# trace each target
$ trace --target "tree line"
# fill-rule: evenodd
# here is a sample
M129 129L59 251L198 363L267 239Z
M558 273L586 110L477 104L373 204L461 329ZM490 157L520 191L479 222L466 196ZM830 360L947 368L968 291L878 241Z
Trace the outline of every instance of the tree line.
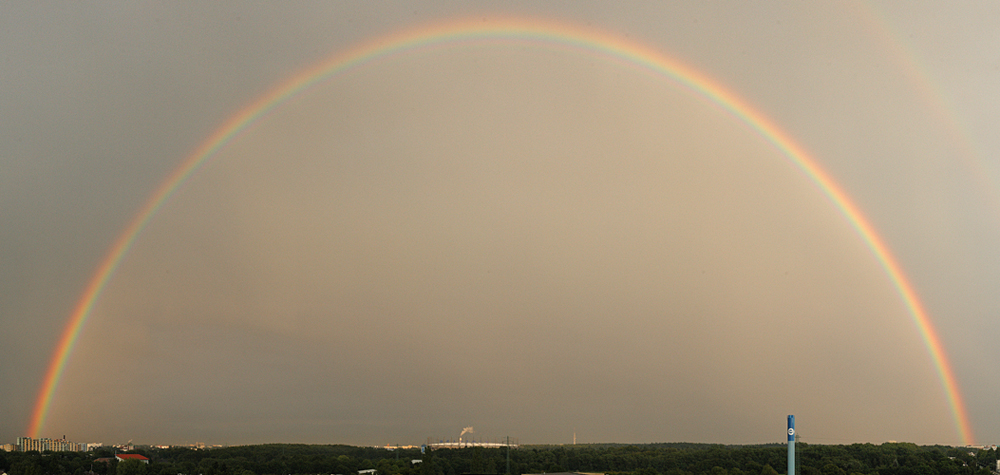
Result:
M522 474L564 472L598 472L613 475L778 475L787 473L787 453L785 444L742 446L675 443L671 444L596 444L564 446L524 446L514 449L481 447L427 451L423 453L418 449L388 449L339 445L272 444L195 450L191 448L141 448L135 451L149 458L150 464L134 461L105 463L96 459L115 457L111 449L101 449L91 452L0 452L0 469L10 475L307 475L321 474L357 475L359 471L373 469L380 475L405 475ZM801 475L996 475L997 450L918 445L907 443L832 445L813 445L799 442L796 454L796 474Z

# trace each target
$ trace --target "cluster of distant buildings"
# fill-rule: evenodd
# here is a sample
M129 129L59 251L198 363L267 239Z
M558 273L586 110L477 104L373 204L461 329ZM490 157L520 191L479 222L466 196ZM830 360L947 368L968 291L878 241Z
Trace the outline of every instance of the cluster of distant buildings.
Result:
M21 452L34 451L69 451L80 452L87 451L103 444L90 444L71 442L64 437L60 439L42 438L37 439L29 437L21 437L17 438L16 444L5 444L1 447L8 452L17 451Z
M60 439L19 437L15 444L0 444L0 450L9 452L46 451L70 451L79 452L92 451L105 446L103 443L77 443L69 441L64 436ZM130 440L127 444L114 445L108 446L114 448L116 452L129 452L135 449L135 447ZM208 445L201 443L197 443L192 445L184 446L197 450L222 447L222 445ZM167 445L155 445L151 446L143 446L156 449L166 449L172 447Z

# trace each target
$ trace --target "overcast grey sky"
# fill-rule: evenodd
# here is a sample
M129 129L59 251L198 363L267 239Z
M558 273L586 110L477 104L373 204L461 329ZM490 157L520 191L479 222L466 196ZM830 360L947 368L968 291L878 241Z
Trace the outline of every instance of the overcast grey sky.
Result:
M876 257L815 183L753 129L678 83L604 57L526 42L462 42L384 58L318 84L272 111L212 157L154 216L98 299L65 370L41 435L84 442L412 444L456 436L469 425L483 438L515 437L526 443L618 442L781 442L786 414L796 414L803 440L812 443L905 441L950 444L961 443L939 374L911 316ZM661 52L707 74L767 116L812 154L866 214L901 264L932 319L956 374L978 444L999 442L996 317L1000 311L1000 141L994 129L1000 121L1000 7L997 3L503 2L64 3L22 2L0 5L0 413L0 443L26 434L47 366L71 312L107 252L157 186L230 117L307 66L402 30L460 19L539 19L603 31Z

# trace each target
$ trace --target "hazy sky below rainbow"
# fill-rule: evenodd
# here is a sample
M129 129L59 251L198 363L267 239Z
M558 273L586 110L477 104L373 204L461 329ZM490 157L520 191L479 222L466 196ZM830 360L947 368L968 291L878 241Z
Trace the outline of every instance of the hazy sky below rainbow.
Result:
M446 2L379 6L218 4L195 6L106 4L87 9L57 4L3 6L0 43L11 59L0 65L5 174L0 174L0 312L5 316L0 401L11 422L0 428L0 439L26 435L58 341L83 302L92 307L56 386L40 435L81 441L171 443L418 443L474 424L483 437L518 436L524 443L597 442L683 441L745 443L781 441L785 414L797 414L802 440L815 443L906 441L957 445L973 437L957 432L949 388L960 388L976 443L995 442L997 421L989 403L997 388L984 363L997 359L989 328L1000 302L991 290L998 262L997 143L989 125L997 119L1000 36L989 25L998 7L979 3L937 12L934 4L897 11L890 5L775 6L634 4L629 12L600 3L483 5ZM782 144L682 84L636 66L640 61L521 38L445 42L381 57L317 83L276 107L220 147L151 214L141 208L228 125L291 79L363 45L391 44L400 32L457 20L492 25L516 21L570 26L693 68L804 149L864 214L926 311L928 327L921 328L870 247L821 188L782 154ZM81 299L137 216L151 218L91 303ZM955 372L944 388L926 339L929 327Z

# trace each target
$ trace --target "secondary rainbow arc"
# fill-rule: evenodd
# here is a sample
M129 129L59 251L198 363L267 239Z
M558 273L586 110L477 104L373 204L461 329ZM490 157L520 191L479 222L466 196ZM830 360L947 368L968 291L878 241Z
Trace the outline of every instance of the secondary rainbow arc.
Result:
M478 19L454 20L388 35L333 56L301 71L233 115L211 135L164 180L118 237L86 286L63 331L49 365L33 410L28 434L36 438L43 428L52 400L75 344L97 300L133 244L159 209L184 182L221 148L271 110L315 84L345 71L379 59L429 47L444 46L460 41L529 41L578 51L620 61L670 79L725 110L768 141L813 181L850 223L872 252L899 294L927 348L941 381L962 444L972 444L973 434L955 376L927 312L901 267L873 226L846 193L812 156L764 114L708 76L660 52L636 42L604 32L560 22L518 18L483 22Z

